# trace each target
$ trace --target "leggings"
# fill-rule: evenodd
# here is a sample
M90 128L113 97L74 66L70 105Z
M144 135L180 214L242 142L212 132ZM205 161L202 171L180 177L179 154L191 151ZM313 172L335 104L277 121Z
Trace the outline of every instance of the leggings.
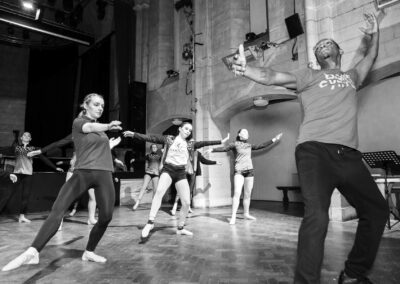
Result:
M20 201L18 214L26 214L27 212L28 205L31 188L31 175L21 174L16 174L18 179L17 183L13 185L7 185L5 189L3 190L1 199L0 204L0 213L8 202L13 197L15 193L18 193L20 197L19 198Z
M112 218L115 199L115 194L111 171L75 169L72 176L62 187L47 219L43 224L31 246L37 249L37 251L41 251L46 244L54 235L57 231L63 217L71 203L79 196L90 188L94 188L97 203L99 210L98 221L91 230L86 248L87 251L94 251L98 243L102 237L106 229Z

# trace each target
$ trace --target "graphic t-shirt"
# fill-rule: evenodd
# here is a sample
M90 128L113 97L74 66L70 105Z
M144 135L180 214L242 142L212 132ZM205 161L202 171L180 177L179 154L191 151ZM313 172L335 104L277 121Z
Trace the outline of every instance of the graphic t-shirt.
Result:
M344 145L353 148L357 148L358 144L357 113L357 105L356 88L358 85L358 77L355 69L344 72L338 69L322 70L303 69L292 73L297 78L297 89L302 109L303 118L299 131L298 144L308 141L314 141Z
M185 165L188 163L189 155L188 146L187 141L183 139L179 136L177 136L174 140L172 144L169 148L167 154L165 162L170 164L177 165Z

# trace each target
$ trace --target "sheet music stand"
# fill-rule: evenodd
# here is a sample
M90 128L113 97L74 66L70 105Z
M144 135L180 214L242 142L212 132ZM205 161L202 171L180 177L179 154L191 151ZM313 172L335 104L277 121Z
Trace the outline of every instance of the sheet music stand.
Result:
M393 226L399 222L400 218L392 208L393 204L391 197L391 187L389 187L387 180L388 177L391 173L393 169L400 167L400 160L395 151L380 151L376 152L368 152L362 153L362 155L367 164L372 168L381 168L386 172L384 177L385 181L385 190L386 200L388 204L390 212L387 223L389 231L392 227L390 221L390 213L398 220Z

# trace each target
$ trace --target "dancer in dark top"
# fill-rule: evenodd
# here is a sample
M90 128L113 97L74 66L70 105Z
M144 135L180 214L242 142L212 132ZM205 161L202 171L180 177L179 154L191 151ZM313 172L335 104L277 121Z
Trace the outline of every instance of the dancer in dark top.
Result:
M73 175L62 187L50 213L50 214L43 224L31 246L26 251L3 267L1 271L8 271L19 267L24 264L35 264L39 263L39 253L56 232L61 222L63 216L68 209L69 205L79 196L90 188L94 187L97 202L99 209L99 218L97 223L93 227L90 233L86 249L82 256L82 261L90 261L103 263L107 261L105 258L94 253L95 248L102 237L112 217L115 195L112 178L113 167L108 137L104 132L108 130L121 130L120 121L113 121L107 124L95 122L101 117L104 107L104 101L103 96L93 93L86 96L81 106L83 109L79 116L74 120L72 130L72 135L77 158Z
M251 156L251 152L254 150L258 150L263 149L279 141L282 136L282 133L268 141L259 145L253 145L247 142L249 135L247 129L240 129L238 132L237 137L235 142L231 143L227 147L214 148L209 151L214 152L227 152L231 150L235 153L235 163L234 167L235 171L234 176L234 194L232 202L232 214L230 224L233 225L236 223L236 217L242 191L244 186L243 208L244 206L244 219L255 220L256 218L250 215L249 211L254 180L254 171Z
M133 207L133 211L137 209L144 194L151 180L153 184L153 197L155 193L158 185L159 177L159 171L162 154L158 148L156 144L152 144L150 147L151 152L145 156L145 173L143 183L138 196Z

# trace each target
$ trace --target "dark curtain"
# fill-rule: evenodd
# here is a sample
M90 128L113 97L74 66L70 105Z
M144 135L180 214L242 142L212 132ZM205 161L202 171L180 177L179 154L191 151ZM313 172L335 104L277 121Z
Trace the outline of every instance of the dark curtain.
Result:
M44 146L71 133L74 93L78 62L78 50L76 46L67 46L51 50L41 50L31 49L30 53L27 96L25 120L25 131L31 132L33 140L31 145L40 146Z
M109 103L110 81L110 35L100 42L84 53L81 57L81 70L79 94L79 105L83 102L83 98L90 93L97 93L103 95L105 103L105 106L103 114L99 121L104 122L109 122Z
M128 125L130 116L128 107L129 103L129 85L133 80L134 76L135 56L135 47L136 27L135 23L136 19L135 13L127 1L119 0L114 1L114 17L115 23L116 45L116 62L118 78L118 89L120 110L119 111L119 118L123 125Z

